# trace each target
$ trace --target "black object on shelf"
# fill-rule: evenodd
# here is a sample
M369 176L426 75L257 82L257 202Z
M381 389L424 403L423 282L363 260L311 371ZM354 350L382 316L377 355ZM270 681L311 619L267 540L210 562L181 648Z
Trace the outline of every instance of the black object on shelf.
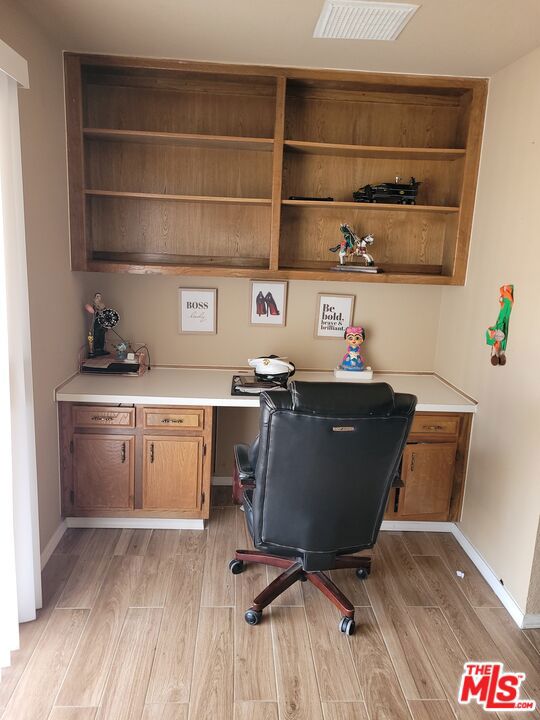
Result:
M321 202L322 201L326 202L330 202L334 201L334 197L321 197L299 196L294 196L294 195L289 197L289 200Z
M406 183L397 182L401 179L396 177L396 182L381 183L375 185L367 184L352 194L354 202L365 203L382 203L412 205L416 204L416 199L419 186L422 182L417 182L414 177L411 177L410 182Z

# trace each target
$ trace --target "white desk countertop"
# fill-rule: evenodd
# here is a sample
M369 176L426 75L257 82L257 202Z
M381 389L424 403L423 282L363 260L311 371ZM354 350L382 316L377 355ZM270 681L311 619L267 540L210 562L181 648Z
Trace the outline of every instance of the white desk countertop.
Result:
M169 368L156 367L142 376L132 377L122 377L111 375L76 375L58 388L55 392L55 400L60 401L94 403L183 406L258 407L260 399L256 396L230 396L232 374L242 374L251 375L250 371L227 369ZM476 403L448 385L435 375L424 374L374 373L373 382L388 382L396 392L404 392L416 395L418 399L417 411L456 412L476 412ZM293 379L317 382L338 382L332 372L298 371Z

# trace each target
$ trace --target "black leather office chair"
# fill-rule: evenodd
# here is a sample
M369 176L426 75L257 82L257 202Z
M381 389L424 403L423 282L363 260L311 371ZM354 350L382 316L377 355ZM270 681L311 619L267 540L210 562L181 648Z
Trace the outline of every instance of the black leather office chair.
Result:
M256 485L244 491L245 516L256 550L237 550L229 566L234 575L243 572L245 563L254 562L283 568L284 572L259 594L245 614L246 621L254 626L260 622L263 609L297 580L310 581L336 605L343 615L339 625L341 631L351 636L355 629L353 605L323 571L333 569L356 568L359 579L367 578L372 558L348 555L374 546L377 538L391 486L397 472L416 406L416 397L405 394L395 394L389 384L325 383L292 382L287 390L273 390L261 394L260 434L253 446L239 445L234 448L240 482Z

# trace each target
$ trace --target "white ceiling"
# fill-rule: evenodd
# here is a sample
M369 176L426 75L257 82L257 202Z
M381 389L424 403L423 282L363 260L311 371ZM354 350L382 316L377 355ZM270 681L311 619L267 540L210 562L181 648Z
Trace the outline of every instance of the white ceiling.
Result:
M322 0L19 0L47 29L57 35L64 49L100 53L282 65L458 75L488 76L540 45L540 0L421 0L421 7L396 42L314 39L312 33L323 4Z

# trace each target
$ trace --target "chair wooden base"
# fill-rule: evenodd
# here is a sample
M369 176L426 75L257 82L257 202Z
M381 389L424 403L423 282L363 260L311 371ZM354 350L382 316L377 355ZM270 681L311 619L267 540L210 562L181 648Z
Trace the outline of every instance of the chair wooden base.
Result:
M267 586L254 600L250 611L259 614L280 595L297 581L309 581L329 599L340 611L344 618L354 619L354 606L328 576L323 571L305 571L298 560L268 554L255 550L236 550L235 559L238 564L236 572L241 572L244 563L257 563L281 568L285 570ZM371 568L371 557L343 555L336 557L333 569L355 568L364 570L368 575Z

